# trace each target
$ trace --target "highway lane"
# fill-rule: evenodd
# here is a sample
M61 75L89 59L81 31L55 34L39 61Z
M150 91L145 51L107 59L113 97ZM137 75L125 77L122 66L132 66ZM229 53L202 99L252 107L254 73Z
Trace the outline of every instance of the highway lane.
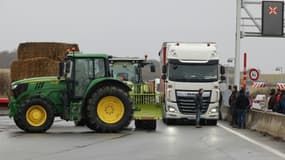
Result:
M177 159L222 160L244 160L248 159L253 160L279 160L285 158L285 142L273 138L268 136L264 136L259 133L247 130L233 129L224 122L219 122L218 126L205 126L199 129L192 125L182 125L166 126L159 120L157 132L140 131L136 131L132 123L129 128L120 133L104 134L95 133L85 127L74 127L73 123L57 120L52 128L47 133L41 134L27 134L16 128L12 121L6 117L0 117L0 151L1 159L18 160L47 160L51 159L66 160L64 159L72 160L85 159L83 160L96 159L110 160L117 159L121 160L132 159L140 160L153 159Z

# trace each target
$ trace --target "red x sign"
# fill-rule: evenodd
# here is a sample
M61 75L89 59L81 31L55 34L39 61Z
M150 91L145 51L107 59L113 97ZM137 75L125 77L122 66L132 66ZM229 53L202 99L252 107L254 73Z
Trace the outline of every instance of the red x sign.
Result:
M269 8L269 15L277 15L277 11L279 11L276 9L279 9L275 6L269 6L268 10Z

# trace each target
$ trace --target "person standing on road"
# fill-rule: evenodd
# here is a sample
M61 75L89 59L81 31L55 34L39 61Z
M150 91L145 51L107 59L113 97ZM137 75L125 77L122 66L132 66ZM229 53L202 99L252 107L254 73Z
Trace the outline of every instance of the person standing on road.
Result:
M196 128L201 128L200 121L201 110L203 105L203 98L202 96L204 91L201 87L198 92L198 93L195 98L196 110Z
M249 99L245 94L244 88L243 90L242 88L239 92L239 94L236 101L237 118L238 129L239 128L243 128L243 130L246 126L246 113L250 104Z
M281 94L281 90L279 89L278 88L277 93L275 96L275 105L273 109L275 109L272 111L276 112L280 112L280 104Z
M270 110L274 110L274 107L276 102L275 93L275 89L271 89L270 92L269 96L270 95L268 102L268 109Z
M229 99L230 109L230 111L232 115L232 119L230 123L233 127L236 127L237 125L237 115L236 106L236 102L238 95L237 86L235 86L237 85L233 86L232 91L232 93Z
M280 112L278 113L282 113L285 114L285 90L283 89L281 93L280 102Z

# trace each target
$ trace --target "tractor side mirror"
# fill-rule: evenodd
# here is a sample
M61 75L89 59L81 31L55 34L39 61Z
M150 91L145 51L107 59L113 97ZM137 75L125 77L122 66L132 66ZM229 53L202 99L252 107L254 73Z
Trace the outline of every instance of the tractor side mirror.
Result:
M225 74L225 67L224 66L220 66L220 72L221 74Z
M58 79L59 79L63 76L64 64L65 63L61 62L59 64L59 68Z
M162 73L165 74L166 74L167 70L167 68L165 64L162 66Z
M155 72L156 71L155 66L154 64L151 64L150 69L151 72Z

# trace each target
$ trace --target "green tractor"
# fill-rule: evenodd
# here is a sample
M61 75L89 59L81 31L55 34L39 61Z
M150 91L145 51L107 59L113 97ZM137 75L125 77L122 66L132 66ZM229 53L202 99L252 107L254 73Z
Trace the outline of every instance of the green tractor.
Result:
M110 76L109 61L109 56L105 54L97 54L69 53L66 57L60 64L59 77L40 77L25 79L13 82L11 85L11 95L9 95L10 104L9 102L10 111L9 116L13 117L14 121L19 128L27 132L44 132L52 126L55 117L59 117L67 121L74 121L86 124L89 128L98 132L118 132L129 125L133 117L133 105L129 93L132 90L126 84Z
M142 70L145 66L150 65L150 72L155 72L155 66L151 63L147 62L146 59L142 59L134 57L115 57L110 60L110 65L111 73L113 77L119 79L128 85L132 90L129 94L134 104L135 108L134 117L136 129L156 130L156 120L162 118L162 109L161 100L159 92L154 88L156 88L155 81L153 81L146 83L143 81Z

